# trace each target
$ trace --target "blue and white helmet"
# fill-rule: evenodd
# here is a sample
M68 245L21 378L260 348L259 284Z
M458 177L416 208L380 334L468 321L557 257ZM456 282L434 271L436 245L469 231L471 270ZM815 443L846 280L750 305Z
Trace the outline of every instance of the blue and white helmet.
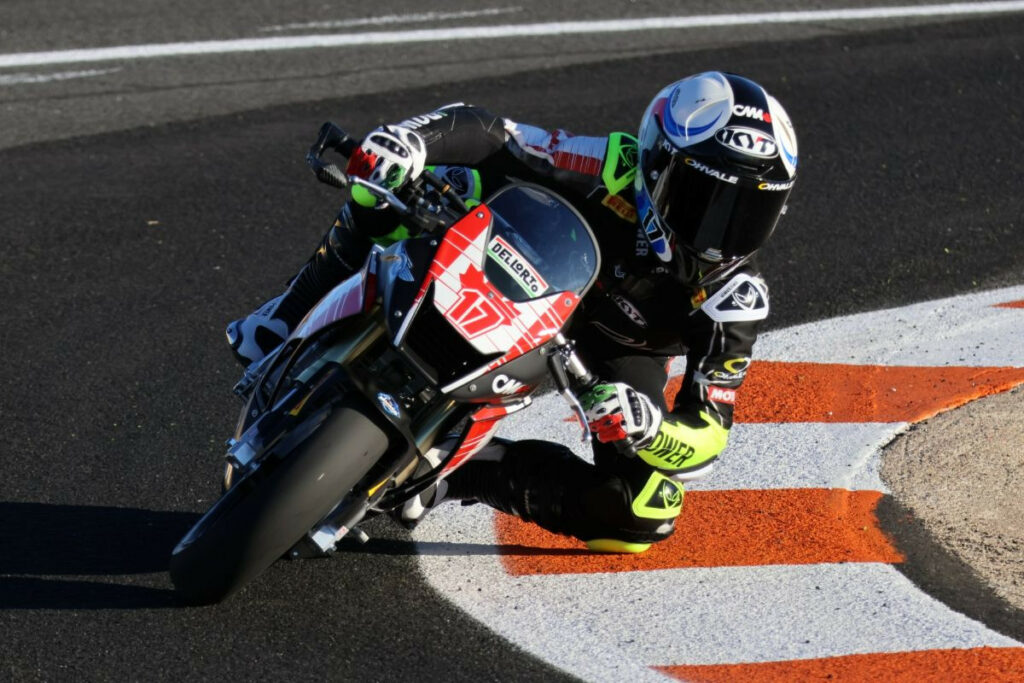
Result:
M721 278L748 259L768 239L784 209L796 176L797 144L792 124L782 105L755 82L724 72L705 72L673 83L658 93L645 112L639 130L639 160L635 186L638 215L654 253L664 264L674 263L683 278L705 284Z

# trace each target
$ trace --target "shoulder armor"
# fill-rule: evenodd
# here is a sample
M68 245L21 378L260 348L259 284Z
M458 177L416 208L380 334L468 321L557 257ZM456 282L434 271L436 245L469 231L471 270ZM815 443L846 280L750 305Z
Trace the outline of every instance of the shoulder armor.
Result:
M769 309L767 286L762 278L748 273L739 273L734 276L720 289L712 295L701 305L701 309L714 321L721 323L762 320L767 317Z

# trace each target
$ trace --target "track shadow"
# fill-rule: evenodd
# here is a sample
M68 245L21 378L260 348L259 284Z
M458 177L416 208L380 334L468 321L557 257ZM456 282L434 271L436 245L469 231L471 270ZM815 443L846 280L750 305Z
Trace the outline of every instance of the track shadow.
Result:
M418 542L407 540L380 538L373 538L367 544L361 545L354 541L346 541L339 547L339 551L377 555L410 556L417 555L440 556L479 556L483 555L522 556L589 556L596 553L585 548L552 548L529 546L514 544L499 545L451 542Z
M113 609L166 607L178 605L172 590L96 580L63 580L53 576L120 576L163 572L167 569L170 552L176 542L199 517L193 513L168 512L97 506L56 505L33 503L0 503L0 609Z
M881 497L876 513L883 528L893 539L906 558L905 562L892 565L923 591L954 610L983 623L995 631L1017 640L1024 640L1024 613L996 594L974 571L971 567L944 547L910 511L891 495Z
M60 610L176 608L184 605L172 590L103 582L23 577L0 577L0 609Z

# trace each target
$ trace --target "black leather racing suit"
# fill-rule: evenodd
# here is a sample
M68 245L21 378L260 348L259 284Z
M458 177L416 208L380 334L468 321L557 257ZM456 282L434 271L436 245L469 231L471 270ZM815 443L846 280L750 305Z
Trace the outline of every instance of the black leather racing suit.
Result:
M667 422L706 430L711 419L723 437L731 426L736 392L745 377L760 320L768 314L767 288L749 263L722 280L703 288L685 283L673 266L661 262L649 249L632 201L636 159L636 139L618 132L605 137L573 136L559 129L552 132L503 119L475 106L453 105L401 122L424 139L428 162L465 196L481 198L514 178L549 186L572 202L592 227L602 249L602 272L574 320L570 336L577 341L580 354L603 381L622 381L647 394L662 410ZM449 477L449 496L482 501L553 531L586 540L610 539L639 544L660 540L671 534L683 500L680 480L693 470L704 468L715 456L688 463L687 444L670 438L647 459L622 457L611 445L596 444L594 466L582 461L563 446L543 441L508 442L497 459L476 458ZM361 263L372 239L386 243L397 226L396 214L349 201L328 240L343 260ZM673 355L686 357L686 372L672 406L664 404L668 359Z

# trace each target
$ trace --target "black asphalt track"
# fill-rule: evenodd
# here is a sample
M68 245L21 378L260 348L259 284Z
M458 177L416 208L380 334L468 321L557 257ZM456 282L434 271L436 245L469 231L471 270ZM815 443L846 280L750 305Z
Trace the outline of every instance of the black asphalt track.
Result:
M331 680L554 680L563 675L517 651L445 603L417 575L413 546L404 532L384 523L372 526L373 542L323 562L281 563L222 606L194 609L177 604L164 568L173 543L216 495L221 444L231 430L237 406L229 390L238 372L223 342L223 324L276 292L308 254L337 209L337 197L310 176L301 159L321 122L330 118L357 133L455 99L479 103L514 119L586 133L633 129L649 97L668 81L705 68L727 68L761 80L789 108L801 142L800 178L787 216L760 260L772 288L772 327L1024 282L1023 178L1024 17L999 18L666 54L360 97L261 109L236 115L0 150L0 365L2 457L0 484L0 680L326 679Z

